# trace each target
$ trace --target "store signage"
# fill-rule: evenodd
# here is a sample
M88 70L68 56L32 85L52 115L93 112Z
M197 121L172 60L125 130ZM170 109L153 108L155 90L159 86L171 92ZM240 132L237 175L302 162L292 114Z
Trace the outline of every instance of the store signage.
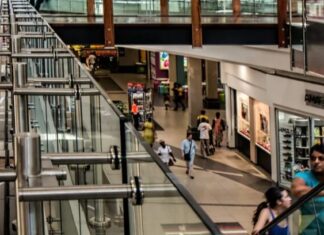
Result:
M315 107L320 108L324 108L324 93L317 92L308 90L306 90L305 97L305 99L306 105Z

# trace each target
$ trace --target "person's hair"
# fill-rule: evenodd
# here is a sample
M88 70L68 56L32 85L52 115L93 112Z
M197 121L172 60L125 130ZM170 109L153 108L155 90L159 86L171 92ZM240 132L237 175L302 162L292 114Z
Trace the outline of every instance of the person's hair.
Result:
M201 120L201 124L203 122L207 122L207 120L204 116L203 118L201 118L200 122Z
M148 117L147 120L148 122L152 122L152 118L150 117Z
M216 112L216 118L219 118L220 116L220 112Z
M269 207L273 209L277 204L277 200L283 199L282 198L282 192L286 189L279 187L271 187L266 191L264 195L265 195L266 201L264 201L258 205L257 210L256 208L252 221L254 226L256 224L259 218L261 211L265 208Z
M206 111L205 110L201 110L201 115L205 115L206 113Z
M315 145L311 147L310 152L310 156L312 155L314 151L324 154L324 144L315 144Z
M187 132L186 135L187 139L191 134L192 136L192 132Z

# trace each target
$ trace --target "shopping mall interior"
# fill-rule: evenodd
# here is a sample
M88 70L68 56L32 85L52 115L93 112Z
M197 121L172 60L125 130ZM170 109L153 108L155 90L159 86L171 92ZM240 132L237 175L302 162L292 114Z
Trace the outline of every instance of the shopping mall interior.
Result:
M324 152L319 152L319 160L314 160L312 145L324 146L324 67L322 56L324 40L324 2L318 0L38 0L0 0L0 115L0 209L0 234L9 235L109 235L140 235L277 234L272 231L286 225L287 234L324 234L323 167ZM291 204L269 219L257 231L252 219L259 204L266 200L265 193L271 187L287 192L292 199ZM295 194L295 180L306 172L314 173L316 181L304 195ZM203 110L210 124L209 139L206 147L203 140L199 116ZM194 140L190 144L191 160L186 159L184 147L189 132ZM163 141L167 147L167 162L162 153ZM315 168L321 168L322 172L315 175ZM191 161L194 165L187 171Z

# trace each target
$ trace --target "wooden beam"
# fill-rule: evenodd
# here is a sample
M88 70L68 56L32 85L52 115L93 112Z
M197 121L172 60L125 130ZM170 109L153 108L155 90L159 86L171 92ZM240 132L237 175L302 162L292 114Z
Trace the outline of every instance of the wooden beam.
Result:
M114 47L115 45L114 25L113 16L113 0L103 0L104 16L104 31L105 43L105 47Z
M95 0L87 0L87 16L95 16Z
M285 47L287 46L286 33L287 14L287 0L277 0L278 12L277 16L278 20L278 46L281 47Z
M241 1L239 0L232 0L232 4L233 16L238 17L236 16L240 16L241 6Z
M202 35L201 16L201 5L200 0L191 0L191 10L192 28L192 47L202 47Z
M168 16L169 14L169 0L160 0L160 15L163 16Z

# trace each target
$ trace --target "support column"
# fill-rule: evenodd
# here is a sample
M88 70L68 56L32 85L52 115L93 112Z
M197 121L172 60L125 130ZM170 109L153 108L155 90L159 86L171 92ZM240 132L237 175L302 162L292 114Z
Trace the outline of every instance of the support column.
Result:
M162 17L165 17L169 15L169 0L160 0L160 13Z
M228 146L230 148L235 148L236 146L235 138L236 132L235 126L236 122L235 115L235 97L234 90L229 87L228 85L224 85L225 90L226 116L226 120L228 128L227 132Z
M177 78L177 82L183 85L187 84L187 77L184 70L184 57L182 56L178 56L177 54L176 59L176 66Z
M169 54L169 74L170 84L174 84L174 82L177 82L177 62L176 57L178 56Z
M241 6L241 0L232 0L232 4L233 16L237 17L240 16Z
M257 163L256 149L256 145L255 136L256 136L255 131L255 122L254 105L254 99L250 97L249 98L249 105L250 129L250 160L255 163Z
M202 47L202 35L201 16L201 5L200 0L191 0L191 10L192 28L192 47Z
M278 21L278 47L286 47L287 45L286 36L286 32L287 14L287 0L278 0L277 2L278 10L277 8L278 14L277 13Z
M196 126L196 119L200 112L203 108L202 93L202 71L201 60L199 59L192 58L188 58L188 103L189 123L191 127Z
M105 47L114 47L115 45L114 23L113 18L113 0L105 0L103 1L104 15L104 27Z
M213 61L207 61L207 59L205 64L206 84L206 98L211 99L216 99L218 98L218 94L217 89L218 88L217 83L218 69L217 62Z
M41 187L41 163L40 136L35 133L21 133L16 135L15 142L15 153L17 168L17 179L16 184L18 188L18 193L20 187ZM20 202L17 195L17 210L20 210L17 214L18 226L18 234L33 235L44 235L44 223L43 207L42 202Z
M95 0L87 0L87 16L95 16Z

